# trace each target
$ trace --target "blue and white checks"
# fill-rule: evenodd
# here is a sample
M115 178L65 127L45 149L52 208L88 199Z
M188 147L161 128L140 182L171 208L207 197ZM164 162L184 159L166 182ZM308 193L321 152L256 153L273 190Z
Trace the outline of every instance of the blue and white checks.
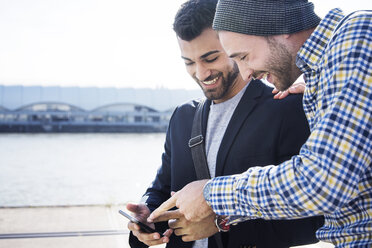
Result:
M324 241L333 243L338 247L372 247L372 79L372 13L355 15L345 20L334 34L334 30L343 17L341 10L335 9L326 16L300 50L297 59L297 64L305 75L306 89L303 102L305 111L311 128L311 135L301 149L300 154L278 166L255 167L242 174L211 179L210 203L217 215L230 215L233 222L256 218L272 219L295 218L317 215L325 215L325 225L317 231L318 238Z

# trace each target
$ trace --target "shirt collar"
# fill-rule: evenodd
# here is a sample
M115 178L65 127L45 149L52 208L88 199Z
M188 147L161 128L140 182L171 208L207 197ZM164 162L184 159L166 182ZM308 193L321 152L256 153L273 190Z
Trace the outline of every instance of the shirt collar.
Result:
M344 15L341 9L336 8L330 11L320 23L308 39L303 45L299 51L296 58L296 64L304 73L306 65L312 70L317 70L319 63L323 55L329 41L333 34L333 32L339 22L340 22Z

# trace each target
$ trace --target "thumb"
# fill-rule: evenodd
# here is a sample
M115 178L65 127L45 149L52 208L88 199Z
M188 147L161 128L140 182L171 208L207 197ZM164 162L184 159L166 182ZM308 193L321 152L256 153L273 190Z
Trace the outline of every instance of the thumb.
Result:
M126 207L127 209L128 210L132 212L138 212L139 210L139 205L134 203L127 203Z

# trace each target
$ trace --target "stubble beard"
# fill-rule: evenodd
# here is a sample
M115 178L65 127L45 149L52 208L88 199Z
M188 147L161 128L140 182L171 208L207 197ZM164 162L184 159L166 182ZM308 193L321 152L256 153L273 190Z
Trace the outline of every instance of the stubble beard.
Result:
M220 86L216 88L212 89L204 89L200 82L196 79L202 90L207 99L212 100L218 100L224 98L230 91L234 85L239 74L239 70L236 64L234 62L233 70L229 71L226 77L226 79L221 71L217 76L222 78L222 81Z
M275 77L275 82L273 82L276 88L281 91L288 89L294 82L299 74L299 70L294 63L294 59L292 55L288 49L283 45L277 42L270 38L268 40L271 55L268 63L267 61L266 67L270 69L267 71Z

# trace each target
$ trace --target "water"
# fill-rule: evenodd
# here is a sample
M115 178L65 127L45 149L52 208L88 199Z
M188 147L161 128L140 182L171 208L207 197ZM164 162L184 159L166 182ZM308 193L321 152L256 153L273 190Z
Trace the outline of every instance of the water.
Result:
M96 204L119 204L131 201L138 201L146 188L152 181L161 162L161 155L165 137L164 132L154 134L4 134L0 135L0 206L42 206Z

